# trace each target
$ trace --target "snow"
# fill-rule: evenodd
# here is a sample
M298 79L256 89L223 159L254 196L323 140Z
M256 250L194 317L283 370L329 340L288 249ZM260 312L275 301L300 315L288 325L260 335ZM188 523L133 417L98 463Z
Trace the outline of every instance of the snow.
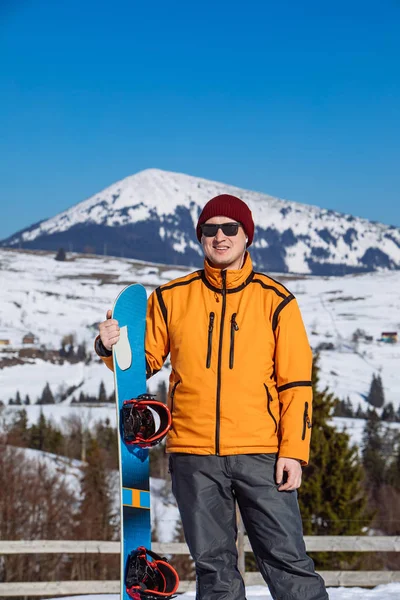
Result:
M151 502L151 516L152 528L157 530L157 537L159 542L168 543L173 541L176 526L179 520L179 513L173 496L170 490L170 485L166 484L164 480L151 477L150 480ZM50 475L57 475L64 480L68 488L74 495L77 500L80 495L80 483L82 476L82 470L86 463L81 461L33 449L20 448L19 450L27 460L46 466ZM114 513L119 515L120 511L119 488L119 475L118 471L110 471L111 489L114 489L113 506Z
M14 236L9 243L16 247L21 241L30 241L44 234L52 234L65 231L78 224L89 223L117 226L145 220L155 214L161 219L174 214L178 206L188 209L194 226L203 205L211 198L219 194L226 193L238 196L248 203L257 226L266 230L272 226L280 233L290 230L295 233L297 239L293 246L288 247L287 265L290 272L309 273L309 267L305 259L312 257L313 248L329 250L329 256L322 262L362 266L360 260L368 248L377 248L386 253L394 264L400 265L400 229L308 205L296 203L223 183L203 179L183 174L151 169L147 169L115 183L91 197L29 230ZM184 253L189 243L183 237L174 244L177 251ZM306 244L300 237L304 235L308 237ZM259 235L259 242L269 236ZM165 234L165 230L161 229L161 235Z
M23 454L25 458L34 463L45 465L50 475L52 476L56 475L63 479L68 489L78 495L80 485L79 483L81 475L82 462L62 456L48 453L37 450L25 448L18 449Z
M337 588L328 588L328 592L330 600L397 600L400 596L400 583L391 583L384 585L380 585L372 589L358 588L360 587L350 588L341 587ZM260 600L272 598L266 586L250 586L246 588L246 596L247 600ZM120 600L120 594L92 594L94 595L75 596L51 599L54 600ZM179 600L191 600L195 598L196 594L192 591L179 595Z
M0 277L3 284L0 299L0 339L10 339L10 345L0 346L0 361L6 358L18 358L19 351L23 349L22 338L29 331L37 337L37 346L44 346L48 349L60 349L62 337L73 333L77 343L85 342L92 359L89 363L53 364L40 358L25 359L24 363L0 369L0 398L5 405L0 418L8 420L19 407L8 406L8 400L19 391L23 400L28 393L32 404L26 407L30 424L36 422L41 411L59 425L71 414L79 414L90 423L108 418L115 425L115 409L113 405L86 407L70 405L73 397L77 398L80 392L97 396L101 380L105 386L107 395L111 395L114 388L113 374L97 358L92 348L98 325L123 287L132 282L142 283L149 294L156 286L188 273L188 268L147 263L134 260L71 254L66 262L54 261L54 253L21 251L0 249ZM320 351L320 388L327 387L343 400L349 398L354 408L360 403L363 411L369 406L365 400L373 374L381 373L386 402L392 402L395 408L400 407L400 344L386 344L379 341L383 330L400 330L400 271L385 271L353 276L329 277L274 275L274 279L282 281L297 297L313 350L321 343L333 343L334 349ZM60 404L40 406L34 404L42 392L47 381L57 401L70 386L78 387ZM364 422L350 419L344 421L335 419L334 423L342 429L344 422L354 444L359 444ZM168 383L169 369L165 367L148 382L150 393L155 393L161 381ZM356 329L363 329L373 340L360 339L356 345L351 339Z
M74 334L78 343L85 342L91 347L100 321L123 286L135 281L144 284L149 294L156 286L188 273L189 269L108 257L73 255L65 262L54 261L54 253L17 251L0 249L0 276L2 283L0 302L0 339L10 339L10 345L0 347L0 361L5 357L16 357L23 347L22 338L29 330L37 337L39 345L59 349L62 336ZM313 349L323 342L332 342L335 350L322 350L320 354L320 388L328 387L341 399L349 398L355 408L359 402L364 410L367 406L365 399L373 373L381 373L386 399L397 408L400 404L400 344L389 345L378 341L383 330L400 330L400 272L393 271L343 277L273 276L285 284L297 297ZM39 359L31 359L24 364L0 369L0 399L5 402L19 390L22 397L29 393L32 403L38 398L48 381L55 396L73 384L78 386L75 396L81 391L97 395L102 380L109 395L113 390L113 374L93 356L89 364L55 364ZM89 427L96 421L108 419L115 427L116 413L114 405L86 407L70 405L73 393L62 404L24 406L30 423L36 423L41 412L60 426L71 416L79 417ZM160 541L171 541L179 513L171 498L164 499L163 481L151 479L152 501L152 519L156 521ZM389 600L400 597L400 582L371 588L330 588L330 600ZM25 449L27 457L44 461L55 472L65 475L69 485L78 492L82 462ZM360 445L364 420L335 418L333 422L338 429L347 429L353 444ZM253 586L247 589L247 600L259 600L270 597L267 587ZM168 379L168 368L163 368L149 383L150 391L156 391L158 384ZM118 594L74 596L75 600L117 600ZM362 329L372 337L372 341L360 340L357 345L351 341L355 329ZM0 420L9 420L19 407L5 405L0 413ZM300 257L293 251L293 270L301 270ZM181 595L182 600L194 599L194 592ZM400 424L389 424L398 429Z

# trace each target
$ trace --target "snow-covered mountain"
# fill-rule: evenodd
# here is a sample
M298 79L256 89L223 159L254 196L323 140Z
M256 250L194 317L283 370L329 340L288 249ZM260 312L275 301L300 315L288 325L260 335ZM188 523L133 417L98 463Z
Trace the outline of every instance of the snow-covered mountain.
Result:
M400 268L400 229L309 205L300 204L220 183L185 175L153 169L148 169L119 181L92 197L49 219L33 225L0 242L0 246L30 249L56 250L61 247L70 251L128 257L160 263L199 266L201 262L201 249L195 236L194 228L203 205L212 197L223 192L239 196L250 205L256 225L256 233L251 253L257 269L271 272L331 275Z

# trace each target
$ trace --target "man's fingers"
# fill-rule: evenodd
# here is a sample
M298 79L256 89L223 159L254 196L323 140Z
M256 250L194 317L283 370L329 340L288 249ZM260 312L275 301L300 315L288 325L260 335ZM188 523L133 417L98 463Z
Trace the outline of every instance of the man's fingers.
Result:
M289 480L284 484L278 487L278 490L281 491L291 491L295 489L297 489L298 486L292 481Z
M277 485L280 485L282 483L283 477L283 464L282 466L278 460L278 463L276 467L276 479Z
M298 459L279 457L277 461L276 470L276 480L278 487L278 491L292 491L299 488L301 484L302 471L300 463ZM284 474L288 475L287 478L284 482Z
M287 491L287 490L291 489L294 482L294 477L292 473L288 472L288 474L287 481L283 484L278 487L279 491Z
M288 478L286 482L282 485L279 486L278 490L281 491L292 491L299 488L301 484L301 476L300 476L296 473L292 472L288 472Z
M109 309L108 311L107 309L106 318L107 319L111 319L112 313L113 312Z
M110 319L102 323L101 326L104 326L104 328L109 328L114 326L118 328L119 330L119 324L117 320L115 319L111 319L110 317Z

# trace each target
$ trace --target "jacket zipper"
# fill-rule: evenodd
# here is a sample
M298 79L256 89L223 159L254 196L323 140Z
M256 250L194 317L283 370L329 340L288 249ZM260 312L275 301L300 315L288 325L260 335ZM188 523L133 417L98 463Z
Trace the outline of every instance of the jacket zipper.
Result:
M212 338L214 323L215 313L211 312L209 316L208 338L208 346L207 353L206 368L210 368L211 363L212 347Z
M236 314L238 313L233 313L231 319L231 326L230 347L230 351L229 368L233 370L234 362L234 349L235 335L235 331L236 331L240 330L236 322Z
M276 433L278 428L276 419L275 418L273 414L270 406L273 401L273 399L269 391L268 387L264 382L264 386L266 390L267 396L267 409L269 414L273 420L275 427L275 433Z
M170 397L171 403L171 414L173 413L174 405L174 397L177 386L181 383L181 380L178 380L174 385L171 391Z
M306 430L307 426L310 429L312 426L308 412L309 403L306 400L305 405L303 417L303 425L302 440L305 440Z
M222 269L221 273L222 281L222 306L221 321L219 342L218 357L217 385L216 402L216 433L215 440L216 454L219 455L220 449L220 406L221 384L222 356L223 337L224 323L226 307L226 271Z

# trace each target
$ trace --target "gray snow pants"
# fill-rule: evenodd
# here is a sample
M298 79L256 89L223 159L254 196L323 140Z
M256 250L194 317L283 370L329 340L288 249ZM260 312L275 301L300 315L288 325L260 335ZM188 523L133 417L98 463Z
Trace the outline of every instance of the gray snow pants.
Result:
M170 455L169 464L172 481L172 489L179 508L186 540L196 567L197 591L196 600L245 600L245 589L243 580L238 570L236 540L237 535L235 501L237 500L248 536L261 573L269 588L272 597L276 600L326 600L328 596L322 578L315 573L313 561L306 553L296 492L279 492L275 480L276 454L261 454L224 456L175 453Z

